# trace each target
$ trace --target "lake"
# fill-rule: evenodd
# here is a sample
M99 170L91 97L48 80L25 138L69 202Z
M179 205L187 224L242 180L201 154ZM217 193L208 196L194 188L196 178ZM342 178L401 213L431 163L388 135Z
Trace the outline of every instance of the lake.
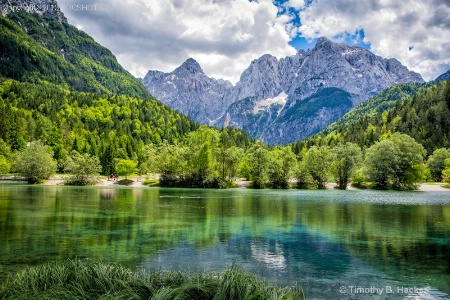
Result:
M302 285L308 299L450 299L450 192L337 191L261 190L232 189L224 190L42 186L0 183L0 279L28 265L37 265L51 261L63 261L69 258L92 258L107 262L117 262L133 269L160 270L221 271L234 264L280 285Z

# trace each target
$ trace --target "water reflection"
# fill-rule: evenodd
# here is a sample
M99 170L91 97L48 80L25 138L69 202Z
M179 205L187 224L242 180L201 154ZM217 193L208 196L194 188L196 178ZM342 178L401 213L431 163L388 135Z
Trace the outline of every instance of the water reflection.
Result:
M77 257L87 257L123 263L131 267L202 270L220 270L234 263L283 284L302 283L310 294L338 298L338 288L343 285L400 285L436 288L442 292L450 293L450 198L448 193L400 193L386 192L294 191L200 190L56 187L0 185L0 277L26 265Z

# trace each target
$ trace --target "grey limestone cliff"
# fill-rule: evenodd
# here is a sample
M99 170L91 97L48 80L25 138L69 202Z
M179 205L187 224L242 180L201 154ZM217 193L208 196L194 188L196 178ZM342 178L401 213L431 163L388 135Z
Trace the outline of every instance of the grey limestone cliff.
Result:
M149 71L143 79L141 80L151 94L158 98L164 103L176 109L197 121L201 123L213 123L218 118L223 115L230 104L225 96L232 87L232 84L228 81L214 79L207 76L203 71L198 63L194 59L190 58L179 67L172 72L168 73L164 73L159 71Z

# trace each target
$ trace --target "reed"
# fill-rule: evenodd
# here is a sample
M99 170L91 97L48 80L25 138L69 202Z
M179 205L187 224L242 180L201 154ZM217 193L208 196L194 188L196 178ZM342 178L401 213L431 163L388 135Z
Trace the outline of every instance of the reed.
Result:
M142 271L134 272L120 265L76 259L61 263L50 263L40 266L27 268L8 278L0 287L0 299L141 299L162 300L175 299L184 300L209 299L213 300L274 299L304 299L301 288L295 287L279 287L270 284L266 281L232 266L222 273L205 272L193 274L185 271L154 271L146 274Z

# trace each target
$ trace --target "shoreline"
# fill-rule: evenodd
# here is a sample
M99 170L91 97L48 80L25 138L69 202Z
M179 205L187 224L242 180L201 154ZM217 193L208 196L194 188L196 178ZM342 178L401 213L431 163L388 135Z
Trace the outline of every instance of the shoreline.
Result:
M110 181L106 179L102 179L96 184L93 186L108 187L132 187L147 188L149 187L143 184L144 179L137 177L128 178L134 181L132 184L127 186L123 185L119 185L116 181ZM444 183L420 183L417 191L431 191L435 192L440 191L438 192L445 191L450 192L450 188L443 187ZM62 185L64 180L60 179L49 179L41 185ZM247 188L250 182L251 181L246 181L238 179L235 181L238 185L237 189L238 188ZM328 182L326 185L328 190L334 190L336 183L332 182ZM346 190L360 190L350 185Z
M128 177L135 182L129 185L119 185L117 181L109 180L105 178L101 178L96 184L91 186L104 187L122 187L145 188L150 188L142 183L145 179L139 177ZM450 192L450 188L443 187L444 183L439 183L420 183L419 187L416 191ZM52 186L63 185L65 175L57 175L42 183L40 185L48 186ZM246 181L238 178L235 182L236 182L238 186L237 188L247 188L251 181ZM333 190L337 183L333 182L329 182L326 184L327 190ZM5 176L0 182L5 181L9 181L14 180L17 178L9 176ZM362 190L349 185L347 190ZM152 179L157 179L157 177L152 177Z

